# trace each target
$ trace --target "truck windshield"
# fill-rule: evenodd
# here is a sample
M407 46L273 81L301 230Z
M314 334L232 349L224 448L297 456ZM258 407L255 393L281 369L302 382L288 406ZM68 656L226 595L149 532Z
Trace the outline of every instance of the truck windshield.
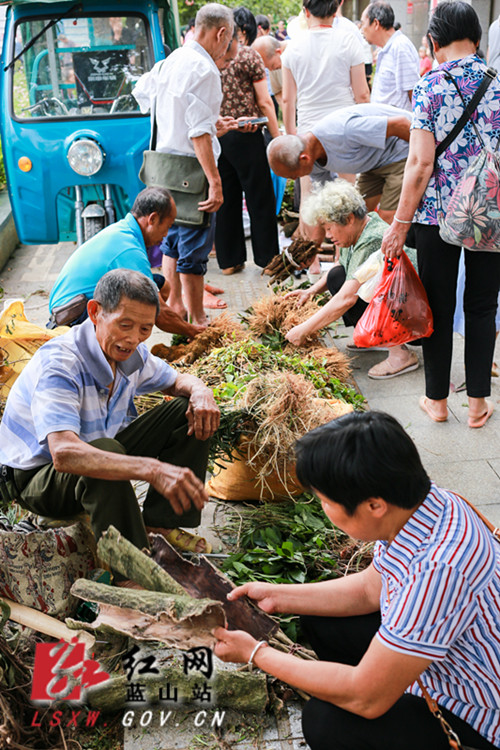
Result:
M30 49L16 62L12 78L12 97L14 116L21 119L98 117L139 113L139 107L130 92L138 78L152 67L153 56L145 18L141 16L118 16L97 15L90 17L68 17L46 30ZM16 48L20 50L43 29L48 19L22 20L16 25Z

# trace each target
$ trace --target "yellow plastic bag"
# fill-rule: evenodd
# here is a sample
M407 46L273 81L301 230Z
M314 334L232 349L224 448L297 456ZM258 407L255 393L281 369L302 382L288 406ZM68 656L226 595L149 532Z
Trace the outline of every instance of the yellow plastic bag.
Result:
M0 318L0 398L6 399L10 389L20 373L36 351L41 346L48 340L66 332L70 329L65 326L50 330L29 322L25 315L23 301L15 300L6 303Z

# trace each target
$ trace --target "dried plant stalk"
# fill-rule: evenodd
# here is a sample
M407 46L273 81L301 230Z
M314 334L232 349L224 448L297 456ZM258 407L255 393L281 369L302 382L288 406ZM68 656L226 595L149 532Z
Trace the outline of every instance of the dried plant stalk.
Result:
M292 274L294 270L307 268L311 263L318 252L318 247L314 242L298 238L291 243L289 247L285 248L271 260L269 264L263 269L262 274L270 277L270 283L281 283L289 278Z
M151 350L152 354L170 362L181 362L187 365L191 364L215 348L236 341L241 341L248 337L248 333L241 324L233 320L227 313L223 313L210 323L206 330L199 334L189 343L168 347L163 344L154 345Z

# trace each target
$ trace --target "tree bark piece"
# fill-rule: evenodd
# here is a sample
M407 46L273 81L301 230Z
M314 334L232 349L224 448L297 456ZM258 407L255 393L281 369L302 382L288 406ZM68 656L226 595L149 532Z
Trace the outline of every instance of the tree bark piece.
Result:
M125 577L137 583L147 590L177 595L185 595L186 591L163 569L150 557L121 535L114 526L110 526L102 535L97 545L98 555L105 563Z
M242 672L225 669L214 673L208 684L211 689L211 704L218 709L226 708L240 712L263 712L268 702L267 682L265 673L259 672ZM209 704L192 702L192 690L204 682L204 678L198 674L185 675L181 663L176 664L160 666L160 675L156 676L149 675L139 681L144 685L148 703L156 704L165 710L191 710L199 706L200 710L209 708ZM87 696L90 706L100 710L104 713L123 710L126 704L128 683L124 675L115 677L110 681L89 690ZM178 702L159 702L159 688L165 688L167 684L178 690ZM128 709L137 710L141 708L142 704L128 704Z
M199 556L199 562L195 564L183 558L161 535L150 534L151 552L153 559L178 582L188 594L198 599L208 596L220 603L226 615L229 629L234 630L243 630L249 633L258 640L270 638L278 629L278 624L270 617L261 610L257 609L247 597L232 601L227 600L227 593L235 588L234 584L226 577L202 555Z
M102 627L138 640L151 640L160 641L166 645L186 650L199 646L214 647L215 641L212 631L217 626L225 627L226 620L221 603L208 599L193 599L184 592L182 596L164 593L111 587L107 585L79 578L72 586L71 593L82 599L99 603L99 616L90 626L93 631Z

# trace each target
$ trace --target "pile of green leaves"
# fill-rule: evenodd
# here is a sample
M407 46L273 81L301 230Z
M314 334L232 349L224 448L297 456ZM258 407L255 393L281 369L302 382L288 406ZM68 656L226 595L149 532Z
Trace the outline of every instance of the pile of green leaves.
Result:
M343 532L333 526L323 511L317 497L305 493L295 503L261 504L257 507L235 509L225 506L224 522L218 523L218 532L233 552L221 565L222 570L238 585L251 581L264 581L274 583L298 583L322 581L362 569L368 565L371 559L371 546L356 542ZM296 641L298 637L297 628L298 620L288 617L280 622L289 637Z
M285 371L303 375L312 382L317 391L317 396L323 398L339 398L359 409L363 408L365 400L354 388L330 376L323 362L314 357L304 357L303 353L286 354L271 346L251 340L239 342L214 350L190 370L213 388L216 400L220 404L226 403L241 395L248 383L258 375L266 371L278 372Z

